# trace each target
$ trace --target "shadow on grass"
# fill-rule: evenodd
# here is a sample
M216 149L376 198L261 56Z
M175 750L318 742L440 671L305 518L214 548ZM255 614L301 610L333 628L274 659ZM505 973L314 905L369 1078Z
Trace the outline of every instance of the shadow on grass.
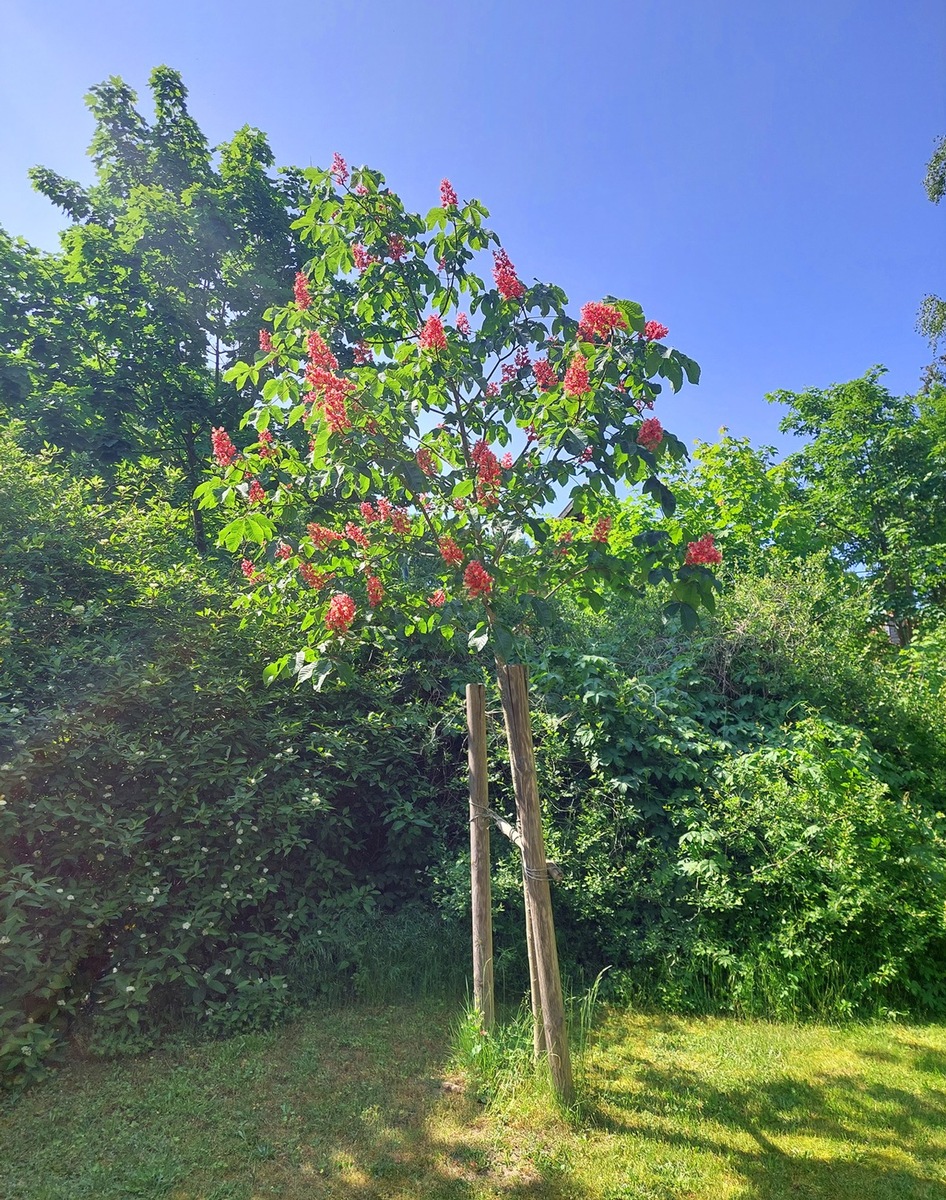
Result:
M361 1005L313 1015L271 1033L246 1036L116 1063L75 1063L29 1092L3 1115L10 1118L0 1136L0 1194L6 1200L258 1200L266 1197L348 1200L458 1200L486 1194L518 1200L582 1200L587 1194L552 1150L510 1158L495 1148L482 1107L443 1079L455 1007L424 1005L371 1008Z
M658 1067L650 1063L627 1064L638 1086L628 1092L617 1085L618 1072L602 1073L595 1082L595 1102L585 1111L590 1123L598 1128L683 1152L700 1151L724 1157L729 1169L740 1176L751 1200L785 1200L789 1197L827 1200L946 1200L946 1148L941 1143L946 1120L946 1091L918 1082L917 1091L872 1081L859 1075L819 1073L803 1080L786 1071L780 1078L726 1088L713 1085L702 1075L681 1066ZM860 1051L862 1056L879 1063L896 1062L916 1071L942 1070L942 1054L917 1045L914 1054ZM673 1038L673 1021L660 1027Z

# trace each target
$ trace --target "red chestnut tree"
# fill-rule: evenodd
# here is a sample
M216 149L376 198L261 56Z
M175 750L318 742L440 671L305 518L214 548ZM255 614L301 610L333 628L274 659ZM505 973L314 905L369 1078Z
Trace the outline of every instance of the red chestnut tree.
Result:
M237 386L260 389L238 449L224 429L212 432L218 472L198 489L201 504L231 510L220 543L241 555L249 605L298 611L300 641L266 669L268 680L287 672L319 683L356 643L382 643L396 636L466 634L471 651L491 654L499 674L523 837L530 819L522 789L535 791L525 693L509 673L520 654L521 631L549 620L549 597L563 586L592 608L600 608L606 588L628 593L654 583L667 589L667 612L692 627L699 605L712 605L718 554L709 536L687 545L680 529L647 530L627 544L612 545L609 508L619 488L640 485L672 517L674 498L660 477L661 462L685 457L685 447L651 412L665 383L674 391L700 377L696 363L664 342L669 331L634 302L610 297L583 305L576 320L561 289L543 282L526 283L484 220L489 214L476 199L461 203L447 179L442 182L440 201L425 217L409 212L376 171L348 167L337 154L330 170L308 171L313 200L296 225L312 255L289 304L267 312L258 355L229 372ZM539 995L546 1043L559 1092L567 1098L571 1090L561 1006L550 971ZM536 891L549 890L541 844L533 848ZM492 287L476 267L491 266ZM527 909L533 903L526 871Z

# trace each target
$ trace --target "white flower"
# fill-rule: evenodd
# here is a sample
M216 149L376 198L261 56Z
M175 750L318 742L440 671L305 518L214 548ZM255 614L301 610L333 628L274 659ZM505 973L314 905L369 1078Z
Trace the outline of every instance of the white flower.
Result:
M76 897L72 894L67 894L66 898L67 898L68 901L74 901Z
M64 889L62 888L57 888L56 890L58 894L62 894Z
M102 854L100 853L96 855L97 862L98 861L104 861L104 857L106 857Z
M146 898L146 902L151 903L153 903L154 899L154 895L148 895Z
M175 835L171 838L172 842L179 842L181 839L180 835Z
M181 928L184 930L188 930L192 927L190 922L186 922L182 924Z
M230 968L226 968L223 975L227 976L231 975L232 972Z
M126 993L130 993L135 991L135 987L130 985L125 988Z
M7 936L3 935L5 936L0 937L0 945L4 945L9 944L11 939Z
M236 839L236 844L242 844L242 838L238 837Z

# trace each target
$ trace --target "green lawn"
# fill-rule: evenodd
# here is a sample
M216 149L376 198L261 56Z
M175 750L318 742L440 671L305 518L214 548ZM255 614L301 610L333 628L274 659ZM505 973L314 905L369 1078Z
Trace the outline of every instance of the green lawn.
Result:
M394 1008L353 1007L317 1013L275 1032L175 1050L118 1063L75 1062L0 1111L0 1195L5 1200L254 1200L265 1197L405 1198L547 1197L551 1200L806 1200L892 1200L946 1197L946 1028L938 1026L788 1026L714 1019L690 1020L609 1012L585 1059L583 1112L562 1119L539 1087L503 1107L484 1108L449 1071L451 1007L417 1005Z

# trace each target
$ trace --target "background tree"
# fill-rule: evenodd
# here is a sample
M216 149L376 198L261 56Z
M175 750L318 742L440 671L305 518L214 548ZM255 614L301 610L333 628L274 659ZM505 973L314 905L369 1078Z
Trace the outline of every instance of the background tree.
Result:
M943 438L946 391L938 385L919 397L893 397L880 382L882 371L877 368L858 380L824 389L812 389L799 393L780 391L769 398L790 407L781 424L782 430L812 439L787 460L803 486L803 501L825 542L844 566L859 573L872 586L877 619L890 617L904 645L925 614L946 604L946 494L943 487Z
M922 301L917 320L917 330L927 338L934 355L946 329L946 301L934 294L928 294ZM927 166L924 186L928 197L932 203L939 204L946 194L946 136L939 139ZM942 382L944 362L942 356L927 368L926 380Z
M305 193L300 175L292 170L272 177L273 157L263 133L245 126L215 154L186 108L186 90L177 71L158 66L149 77L156 116L151 124L137 111L135 93L118 78L93 88L87 99L96 124L90 152L96 171L96 182L87 189L43 167L32 171L33 185L71 218L59 255L44 260L43 307L26 326L22 358L31 365L31 396L11 406L13 415L24 418L38 441L49 440L86 456L96 468L108 471L118 461L146 454L181 467L186 481L182 499L193 494L210 427L235 417L246 406L222 375L230 362L249 353L258 333L258 314L289 286L299 261L299 246L291 227ZM204 545L200 513L193 514L197 544Z

